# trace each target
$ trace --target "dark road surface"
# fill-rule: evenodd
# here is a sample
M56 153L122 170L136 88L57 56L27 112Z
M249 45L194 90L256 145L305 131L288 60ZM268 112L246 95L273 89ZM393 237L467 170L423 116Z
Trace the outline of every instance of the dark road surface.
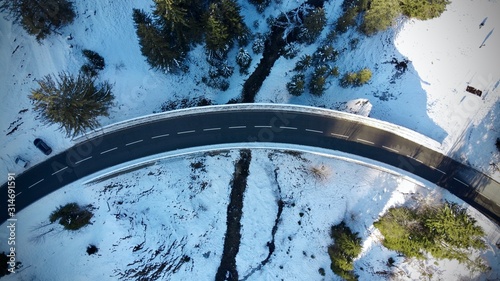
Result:
M321 114L292 111L285 112L263 107L260 109L246 109L201 113L201 112L149 122L93 138L79 144L33 167L16 177L16 213L42 197L76 180L106 168L142 157L179 149L216 144L251 142L267 142L302 145L336 150L361 156L385 163L407 171L447 189L499 224L500 209L498 203L481 195L478 191L489 190L500 191L500 184L482 173L396 134L355 122ZM7 202L7 183L0 187L0 197L3 202ZM0 221L4 222L10 217L5 207L0 213Z

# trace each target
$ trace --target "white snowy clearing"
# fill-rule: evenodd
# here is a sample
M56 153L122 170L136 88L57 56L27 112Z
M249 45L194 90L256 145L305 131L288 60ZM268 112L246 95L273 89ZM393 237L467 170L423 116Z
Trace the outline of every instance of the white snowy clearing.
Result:
M200 155L167 159L155 165L90 186L74 183L42 199L18 214L18 259L24 266L15 275L7 276L4 280L116 280L150 264L179 265L178 270L165 270L159 278L213 280L222 252L230 181L237 153L223 151L210 156ZM500 134L500 33L500 2L496 0L453 0L441 17L427 21L400 19L395 28L367 38L352 29L334 43L335 49L344 50L336 63L342 73L370 67L374 75L370 83L360 88L340 88L337 79L332 79L323 97L315 97L307 93L297 98L289 95L284 85L290 80L295 63L302 54L313 54L318 45L302 46L296 58L288 60L282 57L277 61L256 98L257 102L292 103L352 111L412 129L441 143L442 151L500 180L500 154L493 143ZM417 181L361 165L323 156L304 154L300 157L268 150L253 150L251 169L244 205L243 238L237 260L240 276L250 275L248 280L329 280L337 278L332 274L326 248L332 241L328 234L329 228L344 219L359 232L364 242L364 254L354 263L361 280L387 280L389 272L395 279L412 280L426 278L437 280L471 279L479 276L454 262L405 260L381 246L372 224L389 206L439 198L461 202L447 192L428 183ZM114 83L115 105L109 118L100 118L102 126L159 111L162 103L186 98L205 97L220 105L241 94L241 86L247 77L236 72L226 93L211 89L200 81L208 69L202 45L189 55L190 72L179 76L150 69L140 51L132 20L132 8L151 10L152 1L74 1L77 16L74 22L39 44L18 25L0 16L0 148L0 174L21 173L24 169L13 162L19 155L34 165L47 159L31 142L38 137L44 139L57 154L74 144L56 125L47 126L38 121L28 98L31 89L37 86L36 79L64 71L75 74L85 61L80 51L87 49L96 51L105 58L106 66L99 78ZM50 213L58 206L72 201L96 207L93 224L74 233L63 231L57 225L46 225ZM298 6L302 1L284 0L272 2L262 16L248 1L239 1L246 22L253 32L264 33L269 30L265 19ZM481 254L493 268L480 280L499 279L499 251L495 245L500 240L500 230L474 210L470 210L488 234L489 249ZM277 185L286 204L276 235L276 249L269 263L260 270L252 272L266 256L272 227L276 218ZM321 38L339 15L341 1L325 2L328 24ZM313 165L324 165L329 172L326 180L316 180L306 171ZM392 58L409 60L408 71L399 77L391 62ZM482 98L465 92L467 84L483 91ZM252 55L251 73L258 63L261 55L253 54L250 45L245 47ZM84 250L91 243L100 249L96 255L88 256ZM367 100L367 108L353 109L353 103ZM190 166L198 160L204 163L206 172ZM397 268L385 266L388 257L395 257ZM0 231L0 240L7 241L7 231ZM8 249L4 242L0 242L0 252ZM326 276L319 275L318 268L325 268ZM352 39L358 39L357 47L351 47ZM479 29L479 24L486 18L485 26ZM236 48L228 56L235 58ZM278 166L277 180L273 174ZM35 237L49 231L43 238Z
M236 149L160 160L153 165L91 185L84 185L80 182L65 187L38 201L19 214L16 242L19 246L18 260L23 264L16 274L6 275L5 280L134 280L142 277L163 280L212 280L220 263L226 226L226 213L234 164L239 155ZM250 173L244 198L240 249L236 259L240 279L252 280L338 280L329 268L331 263L326 249L332 242L329 233L331 226L345 220L363 238L363 252L355 262L355 269L361 280L414 280L429 277L433 280L463 280L477 277L479 273L471 271L454 261L429 259L425 261L403 258L381 246L379 232L370 226L385 210L394 205L433 202L443 199L459 202L455 196L440 188L370 165L363 165L337 157L278 150L253 149ZM54 207L74 201L82 205L92 204L94 211L93 223L75 232L64 230L61 225L48 223L48 217ZM497 247L488 241L488 249L479 253L493 269L482 278L499 279L500 261ZM276 248L266 266L257 267L269 254L267 243L271 241L278 209L277 200L284 201L284 209L278 222L274 241ZM490 241L500 238L499 228L473 210L469 210L478 218ZM97 254L89 255L85 251L90 244L98 248ZM312 167L322 170L322 177L315 176L311 171ZM396 260L394 267L388 267L386 263L390 256ZM325 269L325 276L320 275L319 268ZM2 231L2 240L7 238Z

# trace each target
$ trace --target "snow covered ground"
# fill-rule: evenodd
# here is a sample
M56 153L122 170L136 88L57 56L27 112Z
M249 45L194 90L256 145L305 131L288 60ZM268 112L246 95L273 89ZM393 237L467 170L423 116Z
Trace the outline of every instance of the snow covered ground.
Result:
M15 275L6 276L5 280L59 280L137 280L133 277L136 272L149 272L145 275L151 277L162 265L166 265L157 276L160 280L212 280L219 265L223 246L227 207L234 164L239 154L237 150L224 150L164 159L144 168L90 185L79 182L69 185L38 201L19 214L16 242L18 246L17 258L23 265ZM252 159L243 208L241 245L236 260L241 280L338 280L331 271L327 248L332 242L329 233L331 226L344 220L363 238L363 252L355 264L355 269L361 280L388 280L391 276L399 280L420 280L426 276L432 276L431 280L460 280L479 277L464 266L451 261L405 259L381 246L378 232L370 225L389 207L401 204L412 204L443 199L460 202L457 198L441 188L368 165L362 165L336 157L281 150L252 149ZM75 232L63 230L61 225L48 223L48 217L55 207L69 202L76 202L82 205L92 204L94 211L93 223ZM500 237L500 229L479 214L475 214L488 236L488 249L478 254L494 269L487 275L481 276L480 280L500 278L500 263L499 250L494 244ZM274 241L276 247L266 266L258 267L269 253L268 243L277 217L278 199L285 203L278 222ZM97 254L89 255L85 251L90 244L98 248ZM388 257L394 257L396 267L387 267ZM322 176L318 177L311 172L312 167L320 169ZM325 276L320 275L319 268L325 269ZM6 233L2 231L0 239L6 239Z
M225 225L225 209L232 166L237 153L232 151L214 156L196 156L166 160L160 164L91 186L74 183L42 199L20 213L19 244L26 245L19 259L25 263L22 272L5 280L92 280L104 276L112 281L141 265L134 260L179 262L185 254L191 259L183 263L175 276L179 280L194 276L200 279L212 279L221 254ZM500 180L500 170L493 165L500 163L500 156L493 143L500 134L500 56L500 1L460 1L454 0L441 17L430 21L400 20L397 27L367 38L352 30L339 38L334 47L343 51L336 63L342 73L368 67L374 71L372 81L363 87L343 89L334 78L321 98L306 94L296 98L288 94L285 85L293 75L291 71L300 55L313 53L317 45L302 47L296 59L279 58L256 98L257 102L291 103L345 110L348 101L366 98L372 106L369 116L410 128L439 142L443 151ZM243 241L237 261L241 275L249 274L248 280L276 279L276 275L288 280L304 276L309 280L332 279L327 253L329 227L344 218L356 225L365 243L364 253L354 266L363 280L386 280L387 276L375 272L391 271L402 279L418 279L431 271L435 279L454 279L471 277L465 269L450 262L433 262L404 261L382 248L370 226L381 212L396 203L402 203L415 197L426 198L430 195L455 200L454 196L427 183L415 184L395 175L333 159L304 154L304 160L286 154L269 151L255 151L243 219ZM208 68L201 46L189 55L190 72L182 75L165 74L150 68L141 55L132 20L132 8L150 10L152 1L75 1L77 16L74 23L39 44L18 26L0 16L0 133L0 174L21 173L24 169L14 164L15 156L21 156L34 165L46 159L32 144L33 139L41 137L58 153L75 143L54 126L43 125L33 112L28 96L37 79L64 71L75 74L85 61L81 49L95 50L105 58L106 66L99 77L113 82L116 101L109 118L101 118L101 124L106 125L159 111L162 102L203 96L221 104L239 95L245 78L236 71L227 92L219 92L200 82ZM97 207L93 225L72 234L43 224L54 207L70 200ZM274 1L262 16L246 1L241 2L246 24L261 34L269 30L264 19L296 7L299 1ZM251 274L266 253L266 246L276 214L276 200L279 196L294 206L285 207L276 240L277 247L271 262L264 268ZM331 171L327 181L316 181L306 171L311 165L324 165ZM498 249L493 245L483 254L494 267L492 278L498 278ZM494 244L499 238L499 230L476 212L476 217L489 232L489 241ZM341 1L331 1L325 7L330 24L338 17ZM410 60L407 72L398 77L393 64L389 63L393 58ZM205 163L207 172L193 171L190 164L197 159ZM87 256L85 249L92 242L101 249L96 256ZM481 90L484 96L478 97L464 91L468 84ZM383 267L389 255L397 259L398 269ZM165 248L157 255L153 252L160 244L174 250L167 256ZM250 73L261 58L246 47L253 56ZM38 234L50 230L46 238L34 239ZM324 278L317 272L321 266L327 274ZM352 49L350 42L357 37L358 45ZM203 182L209 183L205 190L199 191ZM486 18L485 26L479 29L479 24ZM280 167L275 179L273 170ZM141 249L132 251L144 241ZM277 193L278 184L282 190L281 195Z

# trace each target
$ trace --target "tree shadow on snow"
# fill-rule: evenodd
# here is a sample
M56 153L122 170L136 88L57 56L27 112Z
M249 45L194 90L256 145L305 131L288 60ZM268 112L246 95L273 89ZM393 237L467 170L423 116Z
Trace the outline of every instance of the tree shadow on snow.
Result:
M430 84L422 79L414 68L413 63L398 51L394 45L395 31L389 30L370 37L366 37L356 32L350 32L341 41L340 39L334 43L335 48L341 52L335 64L339 69L340 73L339 77L330 80L330 85L322 97L318 98L306 93L296 99L291 99L292 104L296 102L334 109L340 109L345 102L356 99L368 99L373 106L370 117L389 122L411 129L442 143L448 134L428 116L428 101L427 94L423 87ZM356 72L364 68L370 68L373 74L369 83L359 87L342 88L339 84L339 80L345 72ZM349 42L356 38L360 39L355 48L350 47Z

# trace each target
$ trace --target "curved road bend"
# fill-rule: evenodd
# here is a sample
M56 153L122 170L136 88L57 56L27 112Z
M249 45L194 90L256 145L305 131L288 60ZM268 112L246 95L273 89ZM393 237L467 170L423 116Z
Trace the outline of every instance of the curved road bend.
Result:
M80 178L124 162L138 158L183 148L239 142L270 142L302 145L336 150L369 158L403 169L447 189L500 225L500 211L498 195L500 188L500 184L483 174L441 154L395 134L360 123L318 113L289 110L285 111L262 107L261 109L243 109L236 111L196 112L141 124L106 134L84 141L61 153L52 157L17 176L16 181L16 213L42 197ZM7 183L0 187L0 201L7 202ZM6 208L0 212L0 221L4 222L9 218Z

